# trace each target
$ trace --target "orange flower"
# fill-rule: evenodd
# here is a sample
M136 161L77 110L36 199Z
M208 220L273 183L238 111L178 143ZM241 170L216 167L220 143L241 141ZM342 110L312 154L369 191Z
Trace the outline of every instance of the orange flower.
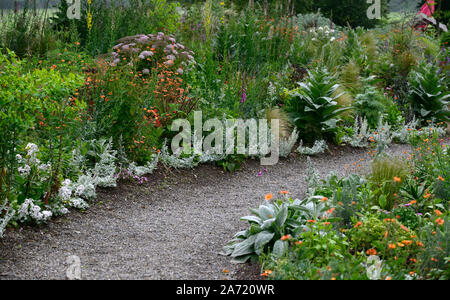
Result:
M409 232L409 229L403 225L401 223L400 225L401 229L402 229L407 232Z
M423 197L426 199L430 197L431 195L431 194L427 192Z
M385 239L388 235L388 232L386 231L384 234Z
M300 241L297 241L293 244L298 245L300 245L304 242Z
M291 236L288 234L281 237L282 242L283 241L284 241L290 238Z
M406 245L411 245L412 243L412 241L410 240L403 240L402 243Z
M388 247L391 249L395 249L396 247L396 245L394 244L388 244Z
M260 275L266 277L271 274L272 274L272 271L270 270L265 270L265 272Z
M354 228L357 228L363 225L363 223L359 221L354 225Z
M442 211L441 213L440 211L436 209L436 210L433 211L437 214L435 215L441 216L442 215Z
M329 213L327 214L332 214L335 209L336 208L331 208L325 212Z
M265 195L265 200L269 201L270 200L272 199L273 195L270 193Z
M377 251L376 250L372 248L372 249L367 250L366 253L368 255L376 255Z
M307 220L308 223L315 223L317 221L313 220Z
M439 176L438 175L438 179L444 182L445 180L443 177Z
M225 269L224 268L223 273L229 273L229 270L227 269Z
M328 197L324 197L319 200L322 202L326 202L328 199Z
M411 205L412 205L418 202L416 201L418 200L413 200L408 203Z
M280 193L285 195L289 193L288 191L280 191Z
M395 182L401 182L401 178L399 177L394 176L393 179Z
M404 247L405 245L403 243L397 242L397 245L400 247Z
M444 224L444 220L441 218L439 218L434 221L439 225L443 225Z

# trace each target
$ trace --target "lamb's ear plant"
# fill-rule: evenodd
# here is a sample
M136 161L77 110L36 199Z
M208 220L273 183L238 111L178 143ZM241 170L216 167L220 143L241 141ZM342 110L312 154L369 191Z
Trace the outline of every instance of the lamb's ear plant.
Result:
M254 214L240 219L249 222L250 227L246 230L236 233L231 241L224 248L222 254L229 255L233 258L233 262L243 263L251 259L255 259L262 254L264 249L273 249L276 245L280 253L284 252L283 249L288 247L280 239L283 235L287 234L289 225L296 225L295 221L286 222L289 214L289 205L286 203L274 203L266 201L263 205L260 205L258 209L249 209Z
M321 218L325 209L325 204L320 201L323 196L311 196L302 201L298 199L289 199L285 201L280 200L272 202L267 201L257 209L249 209L254 214L240 219L249 222L249 228L243 231L236 233L233 238L223 249L222 255L232 256L234 263L244 263L251 259L256 259L269 250L276 259L286 254L289 245L287 240L281 238L289 235L293 237L308 229L306 225L306 221Z

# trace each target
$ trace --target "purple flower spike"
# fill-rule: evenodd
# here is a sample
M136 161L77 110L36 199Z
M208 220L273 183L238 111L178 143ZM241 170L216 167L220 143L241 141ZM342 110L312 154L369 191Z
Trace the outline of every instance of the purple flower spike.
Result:
M246 89L244 88L243 87L241 99L241 103L244 103L246 100Z

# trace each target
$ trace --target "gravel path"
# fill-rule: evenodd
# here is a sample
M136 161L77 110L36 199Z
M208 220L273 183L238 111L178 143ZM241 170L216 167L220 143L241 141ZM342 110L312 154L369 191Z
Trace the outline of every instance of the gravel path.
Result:
M303 197L305 189L306 160L291 158L267 169L262 176L256 176L262 168L257 161L249 161L241 172L225 173L219 168L205 165L192 170L164 172L160 171L152 175L147 186L122 183L119 188L99 191L98 202L84 213L73 211L67 216L56 219L47 225L39 227L27 227L7 230L4 238L0 240L0 279L66 279L67 259L70 255L80 256L83 279L233 279L240 278L242 267L230 263L230 258L217 255L235 232L246 228L246 223L239 220L243 216L248 214L248 208L259 206L268 192L276 194L281 190L287 190L295 197ZM368 156L365 150L346 150L333 150L334 153L312 158L316 168L324 176L333 170L345 174L345 166ZM395 145L388 151L397 155L409 149L407 146Z

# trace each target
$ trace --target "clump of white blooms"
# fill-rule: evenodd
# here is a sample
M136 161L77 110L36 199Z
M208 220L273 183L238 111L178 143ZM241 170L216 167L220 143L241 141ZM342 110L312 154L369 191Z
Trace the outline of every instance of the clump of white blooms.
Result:
M294 146L298 139L299 135L297 129L294 129L289 138L280 138L279 145L279 155L282 157L286 157L291 153Z
M297 147L297 152L304 155L316 155L322 153L324 153L328 148L326 141L322 140L316 140L311 148L309 147L303 147L303 142L304 141L300 140L300 144L298 148Z
M84 210L88 208L89 208L89 206L86 201L83 200L83 199L76 197L78 198L71 198L69 201L69 205L72 207L79 209Z
M83 199L91 200L95 199L96 195L96 188L94 184L94 180L90 174L84 174L79 177L77 181L74 185L73 192L75 196L85 198Z
M40 206L34 204L33 199L25 199L25 200L17 212L18 216L17 214L18 219L22 222L30 221L34 221L39 224L40 223L42 223L46 221L52 216L52 212L47 210L41 210Z
M58 194L63 201L67 201L71 198L72 194L72 190L71 185L72 183L70 179L67 179L62 182L62 185L59 190Z

